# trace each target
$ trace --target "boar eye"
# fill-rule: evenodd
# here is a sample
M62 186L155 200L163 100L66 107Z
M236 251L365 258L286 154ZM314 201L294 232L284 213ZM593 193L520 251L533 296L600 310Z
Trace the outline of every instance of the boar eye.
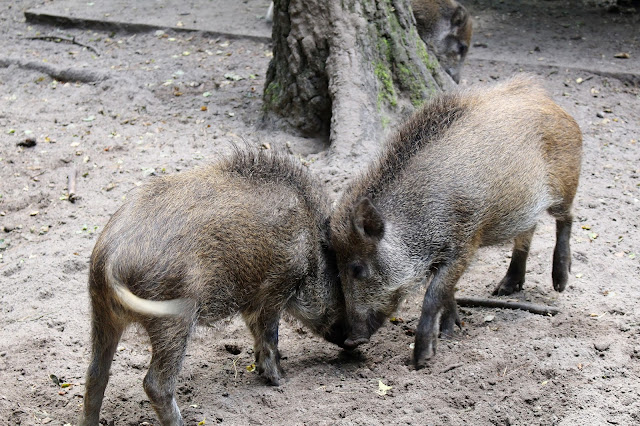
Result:
M360 263L351 263L349 266L349 272L352 277L356 279L362 279L366 278L367 272L365 265L364 265Z

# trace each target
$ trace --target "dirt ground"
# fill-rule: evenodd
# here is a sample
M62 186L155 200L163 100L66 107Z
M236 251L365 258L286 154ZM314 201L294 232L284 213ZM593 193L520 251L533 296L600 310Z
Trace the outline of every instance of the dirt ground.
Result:
M560 295L551 288L551 261L555 229L550 217L543 218L534 237L525 289L512 298L556 306L562 312L552 318L519 311L462 308L463 327L453 340L442 341L430 367L416 372L410 365L411 328L417 325L422 289L404 301L398 314L405 322L385 325L365 347L349 355L290 323L283 323L279 342L288 381L278 388L265 386L258 375L244 368L253 362L251 337L238 317L198 331L191 342L178 386L178 403L187 424L384 425L388 424L523 425L640 424L640 88L640 13L609 13L589 2L549 0L535 1L465 1L474 18L475 35L460 86L477 86L524 71L542 76L551 95L576 118L584 134L583 172L575 204L576 222L572 234L573 268L568 288ZM83 402L84 376L89 357L89 307L86 286L88 258L98 235L127 192L153 174L174 173L218 158L235 141L290 147L313 171L318 145L290 135L257 130L262 88L270 54L269 42L182 32L135 32L66 28L25 22L24 10L57 4L53 1L16 0L0 3L0 420L1 424L74 424ZM141 385L151 354L145 333L133 328L124 335L116 355L102 411L105 424L125 425L158 424ZM511 246L484 248L459 284L460 295L486 296L508 268ZM45 35L68 37L95 48L100 54L76 44L28 38ZM76 83L53 80L55 72L87 76L94 82ZM67 175L77 169L76 203L67 201ZM235 344L241 351L235 355L226 350ZM392 387L382 395L380 383ZM136 2L153 6L154 0ZM628 52L628 59L613 56Z

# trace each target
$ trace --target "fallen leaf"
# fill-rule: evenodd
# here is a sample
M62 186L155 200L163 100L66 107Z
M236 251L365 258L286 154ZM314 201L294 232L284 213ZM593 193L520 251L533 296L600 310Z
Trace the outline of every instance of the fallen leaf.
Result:
M592 240L594 240L598 238L599 234L594 232L595 233L589 233L589 238Z
M205 417L202 421L198 422L198 426L201 426L206 424L206 419Z
M234 73L225 73L224 76L227 80L237 81L242 80L245 78L241 76Z
M582 225L581 228L586 230L590 230L591 228L591 226L589 225Z
M255 364L251 364L251 365L246 366L246 370L249 372L251 372L255 371L256 367Z
M377 389L376 393L382 396L386 395L389 390L392 389L392 386L385 385L380 379L378 382L378 391Z

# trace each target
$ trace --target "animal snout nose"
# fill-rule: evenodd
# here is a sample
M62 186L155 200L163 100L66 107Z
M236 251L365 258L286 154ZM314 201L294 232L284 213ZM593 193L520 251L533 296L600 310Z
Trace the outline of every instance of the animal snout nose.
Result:
M362 344L368 343L369 342L369 338L365 337L348 337L344 342L344 344L345 348L349 349L353 349L357 347Z

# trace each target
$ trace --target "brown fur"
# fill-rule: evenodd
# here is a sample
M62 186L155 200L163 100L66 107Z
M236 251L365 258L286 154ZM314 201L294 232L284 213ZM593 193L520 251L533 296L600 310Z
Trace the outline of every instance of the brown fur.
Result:
M121 334L130 322L139 322L147 330L153 349L151 364L143 385L162 424L181 424L182 420L174 398L175 381L183 359L189 334L199 321L210 322L240 312L254 337L257 368L269 382L277 385L282 375L277 345L278 323L282 312L287 311L317 333L338 344L345 341L341 325L344 308L333 255L327 245L328 202L319 185L300 164L282 156L238 150L231 156L215 164L179 174L155 178L128 196L128 200L113 216L98 239L91 258L89 287L92 309L92 360L87 375L83 425L97 424L112 357Z
M468 12L461 4L454 0L412 0L412 6L418 33L424 42L433 49L441 65L454 81L459 82L461 69L470 46L472 33L472 22Z
M480 90L442 95L417 112L386 144L381 155L345 192L331 217L331 240L336 252L351 330L345 345L354 346L365 342L386 317L395 311L402 296L415 284L432 277L424 299L420 323L416 331L415 362L419 368L434 354L438 330L450 335L458 321L454 297L455 285L478 247L514 240L514 253L507 274L495 290L495 294L509 294L522 288L530 242L539 215L546 210L557 219L557 237L552 276L556 291L565 290L570 264L569 239L572 219L571 206L577 188L581 159L581 133L575 121L549 98L535 78L519 76L500 84Z

